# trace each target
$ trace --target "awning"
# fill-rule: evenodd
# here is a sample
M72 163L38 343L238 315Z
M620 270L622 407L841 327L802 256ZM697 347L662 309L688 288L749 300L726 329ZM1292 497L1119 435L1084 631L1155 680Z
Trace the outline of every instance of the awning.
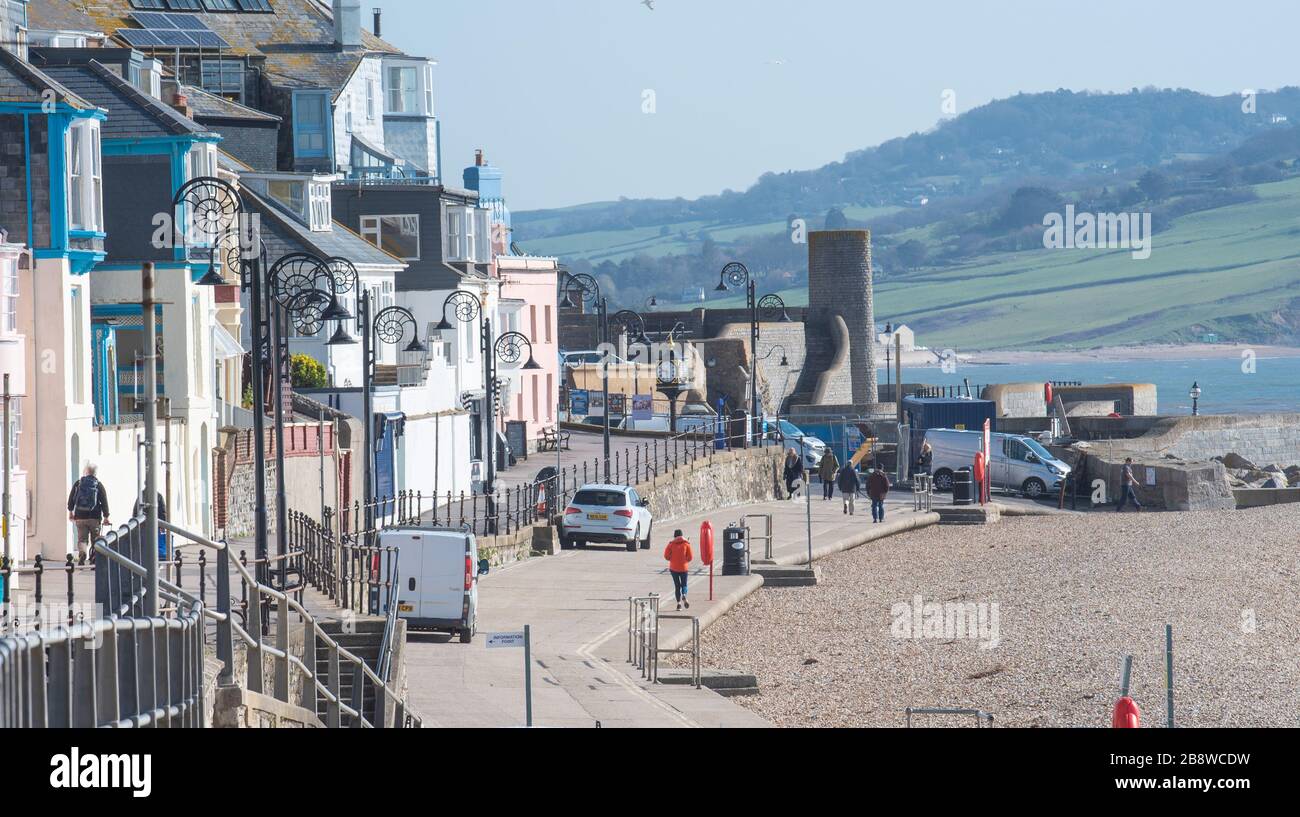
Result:
M213 354L215 359L224 360L243 356L245 352L238 340L231 335L220 323L214 323L213 330Z

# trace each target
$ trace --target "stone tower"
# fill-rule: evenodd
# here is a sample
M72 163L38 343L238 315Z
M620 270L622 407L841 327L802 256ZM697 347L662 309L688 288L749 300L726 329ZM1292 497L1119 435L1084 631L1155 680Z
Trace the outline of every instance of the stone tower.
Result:
M871 264L871 243L869 230L833 230L809 232L808 321L828 327L836 315L842 318L848 329L849 345L848 366L851 378L851 401L853 405L875 404L878 400L877 376L874 343L876 334L873 305L873 278Z

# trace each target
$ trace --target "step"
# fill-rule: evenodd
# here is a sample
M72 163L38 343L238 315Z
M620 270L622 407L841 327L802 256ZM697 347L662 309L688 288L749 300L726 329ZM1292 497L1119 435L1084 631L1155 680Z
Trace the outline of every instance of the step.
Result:
M751 566L751 573L762 576L765 588L814 586L818 583L819 571L816 567L810 568L806 566L785 566L769 564L756 563Z
M939 514L941 525L980 525L997 523L1001 516L999 507L995 504L983 505L934 505L933 510Z
M387 622L383 618L366 616L355 618L348 622L348 634L382 633ZM320 629L332 637L344 634L344 622L336 620L327 620L319 623Z
M759 694L756 675L738 670L716 669L701 669L701 685L725 697ZM658 677L659 683L669 685L690 685L692 681L690 669L660 668Z

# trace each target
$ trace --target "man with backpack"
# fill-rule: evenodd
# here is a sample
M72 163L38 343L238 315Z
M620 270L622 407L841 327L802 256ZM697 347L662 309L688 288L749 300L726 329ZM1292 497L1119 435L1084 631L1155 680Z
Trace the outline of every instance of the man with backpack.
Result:
M76 542L78 553L78 563L82 565L86 564L87 552L100 534L101 525L109 525L109 509L106 491L103 485L96 477L96 466L92 463L87 463L82 477L76 481L72 487L68 500L69 520L73 522L76 528ZM94 562L94 551L90 549L90 561Z

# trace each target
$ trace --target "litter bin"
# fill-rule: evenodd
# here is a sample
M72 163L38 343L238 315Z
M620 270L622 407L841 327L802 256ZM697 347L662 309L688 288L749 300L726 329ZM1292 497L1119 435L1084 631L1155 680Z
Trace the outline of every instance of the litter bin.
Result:
M722 576L742 576L750 574L748 550L748 529L741 527L732 526L723 530L723 557Z
M968 468L962 468L954 473L952 478L953 492L953 505L970 505L974 503L974 485L972 471Z

